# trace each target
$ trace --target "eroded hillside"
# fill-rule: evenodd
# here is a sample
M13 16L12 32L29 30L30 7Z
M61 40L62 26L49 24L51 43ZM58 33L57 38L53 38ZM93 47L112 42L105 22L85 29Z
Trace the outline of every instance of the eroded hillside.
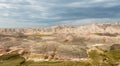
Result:
M87 58L88 56L87 51L91 45L102 44L109 46L116 44L120 44L120 24L91 24L93 25L79 26L55 26L48 28L1 28L0 31L0 54L1 56L7 53L10 53L14 51L19 51L19 53L23 55L24 58L28 60L38 61L42 61L59 60L74 60L78 61L82 58Z

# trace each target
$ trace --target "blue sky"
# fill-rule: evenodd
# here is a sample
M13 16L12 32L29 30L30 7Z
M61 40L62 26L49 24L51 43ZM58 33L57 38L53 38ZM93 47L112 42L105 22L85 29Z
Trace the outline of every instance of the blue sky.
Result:
M6 28L6 27L10 28L15 27L47 27L57 25L82 25L94 23L109 23L120 22L120 0L0 0L0 27Z

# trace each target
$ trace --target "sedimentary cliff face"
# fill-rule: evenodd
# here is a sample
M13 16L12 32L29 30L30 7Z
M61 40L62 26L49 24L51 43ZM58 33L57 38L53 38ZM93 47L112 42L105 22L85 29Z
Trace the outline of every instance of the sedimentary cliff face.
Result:
M25 33L32 33L30 34L34 33L32 34L37 33L67 33L65 34L69 33L82 34L97 33L120 33L120 29L118 28L120 28L120 24L92 24L92 25L78 26L73 27L75 26L55 26L47 28L2 28L0 29L0 33L5 34L20 33L18 32Z
M34 53L39 55L40 53L40 57L42 55L45 57L49 57L63 59L70 59L83 58L87 57L87 55L86 51L88 46L96 44L108 44L106 45L115 44L120 44L120 24L91 24L93 25L77 26L55 26L47 28L0 28L0 45L4 47L10 48L12 47L14 51L14 49L13 47L25 49L25 51L29 53L29 54ZM0 48L1 51L5 51L7 52L5 48ZM9 49L7 49L7 50L11 50Z

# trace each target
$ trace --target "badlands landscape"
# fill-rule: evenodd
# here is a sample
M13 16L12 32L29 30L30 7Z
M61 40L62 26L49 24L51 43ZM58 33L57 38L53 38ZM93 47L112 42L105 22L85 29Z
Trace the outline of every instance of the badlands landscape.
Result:
M115 23L113 24L93 24L81 26L56 26L45 28L0 28L0 66L10 66L11 63L11 66L120 66L120 25L119 23Z

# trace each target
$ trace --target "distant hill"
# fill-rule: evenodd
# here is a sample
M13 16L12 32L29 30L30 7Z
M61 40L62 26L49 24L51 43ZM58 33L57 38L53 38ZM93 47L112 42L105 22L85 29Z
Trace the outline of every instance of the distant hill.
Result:
M37 33L39 33L37 34L42 33L47 33L45 32L52 33L71 33L80 34L78 33L82 34L97 33L120 33L120 24L118 23L114 23L116 24L95 24L80 26L55 26L47 28L0 28L0 33L5 34L20 33L18 32L23 33L32 33L30 34L34 33L32 34Z

